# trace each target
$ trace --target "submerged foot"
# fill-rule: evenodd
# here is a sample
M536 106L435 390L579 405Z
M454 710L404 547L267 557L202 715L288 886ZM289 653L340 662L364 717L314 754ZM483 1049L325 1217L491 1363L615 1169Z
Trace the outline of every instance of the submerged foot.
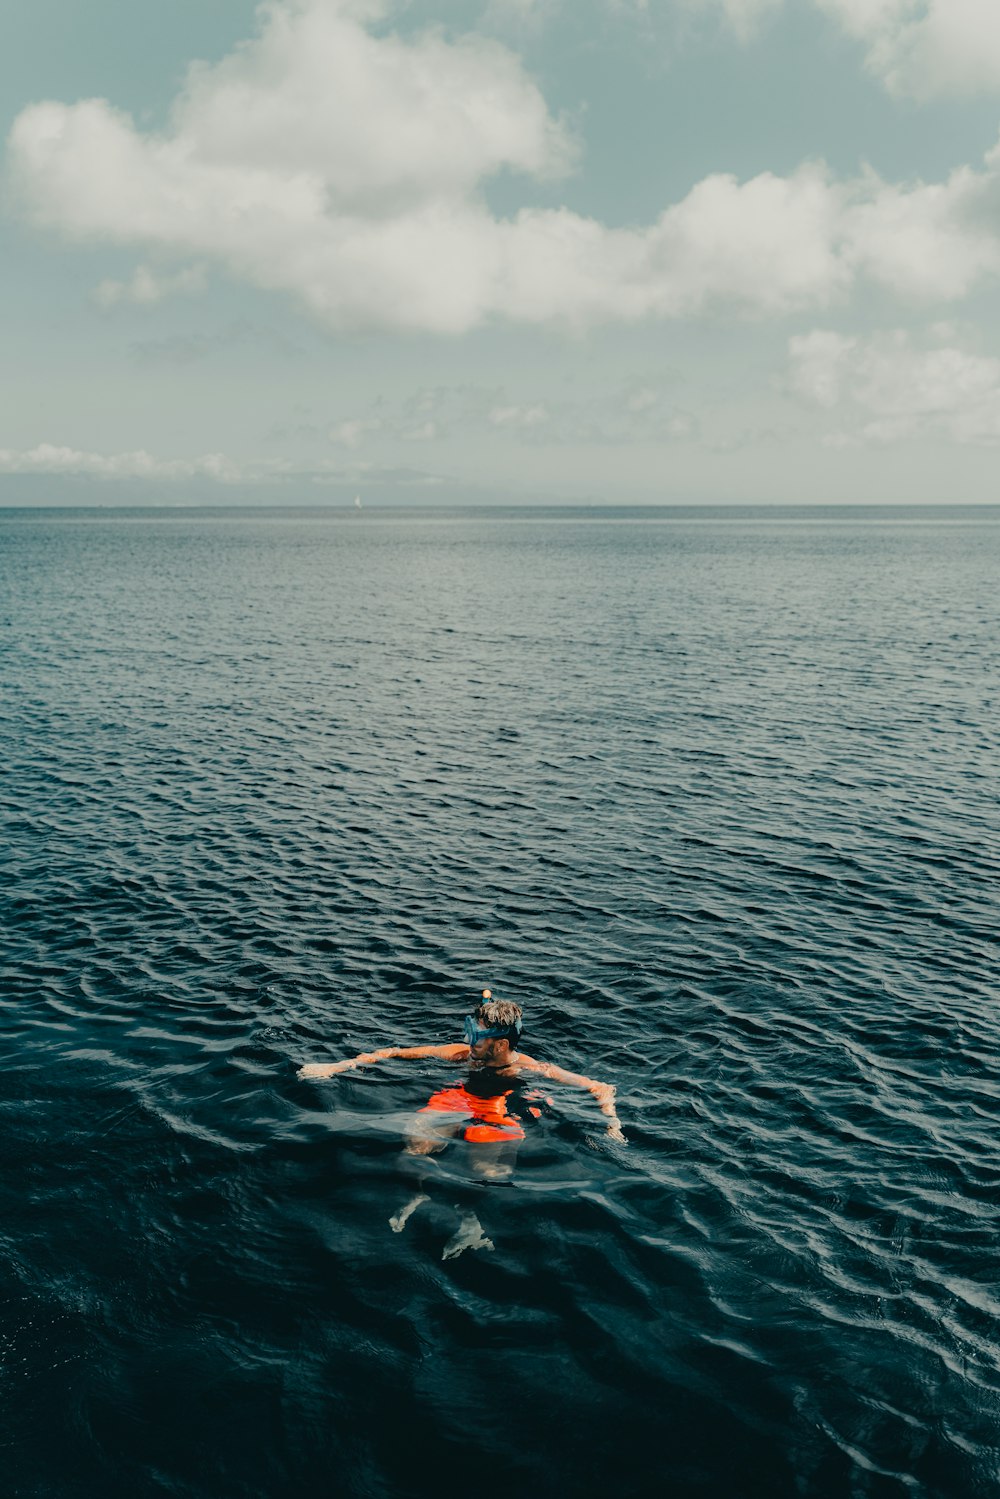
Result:
M509 1163L495 1162L482 1162L475 1165L476 1174L486 1181L496 1182L501 1181L507 1181L513 1176L513 1168Z
M443 1249L442 1260L458 1257L465 1249L479 1250L484 1249L492 1251L495 1247L492 1241L483 1234L482 1226L475 1214L470 1212L464 1215L456 1232Z
M421 1204L430 1200L428 1194L420 1193L414 1197L389 1219L390 1226L393 1232L398 1233L402 1231L409 1218Z

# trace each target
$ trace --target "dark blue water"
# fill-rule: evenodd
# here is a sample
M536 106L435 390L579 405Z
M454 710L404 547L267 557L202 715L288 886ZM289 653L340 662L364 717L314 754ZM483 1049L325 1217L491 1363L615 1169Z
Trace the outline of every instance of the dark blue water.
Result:
M606 514L0 513L0 753L4 858L0 1210L0 1492L29 1499L545 1494L783 1499L787 1496L996 1496L1000 1399L1000 996L997 942L1000 511ZM460 1040L462 1016L485 985L525 1006L525 1050L617 1085L627 1146L613 1143L589 1094L566 1086L527 1128L512 1178L484 1183L464 1142L449 1146L420 1179L400 1146L414 1111L461 1072L447 1062L398 1060L319 1083L298 1080L297 1066L391 1043ZM441 1255L470 1214L496 1247ZM397 1234L387 1220L421 1187L428 1199Z

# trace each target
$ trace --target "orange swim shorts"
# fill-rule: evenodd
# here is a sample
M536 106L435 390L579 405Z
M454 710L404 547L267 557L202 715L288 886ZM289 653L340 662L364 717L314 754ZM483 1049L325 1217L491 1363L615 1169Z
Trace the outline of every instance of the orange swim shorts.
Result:
M506 1103L507 1093L487 1098L476 1097L459 1084L436 1092L419 1112L424 1113L444 1112L465 1115L469 1121L463 1132L465 1140L476 1143L493 1143L525 1139L524 1131L519 1120L507 1113Z

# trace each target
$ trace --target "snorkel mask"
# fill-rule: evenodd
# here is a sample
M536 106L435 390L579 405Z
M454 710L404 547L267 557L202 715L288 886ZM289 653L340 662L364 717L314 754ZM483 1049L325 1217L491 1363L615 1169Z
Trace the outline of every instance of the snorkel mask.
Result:
M471 1048L486 1040L508 1040L513 1046L518 1042L522 1031L522 1021L516 1020L509 1027L487 1027L480 1024L473 1013L465 1017L464 1024L465 1039ZM483 999L487 1001L492 998L491 990L483 990Z
M499 1040L506 1039L513 1044L519 1039L522 1028L521 1022L517 1021L509 1027L499 1028L482 1027L472 1014L465 1016L464 1025L464 1036L470 1047L474 1046L485 1040Z

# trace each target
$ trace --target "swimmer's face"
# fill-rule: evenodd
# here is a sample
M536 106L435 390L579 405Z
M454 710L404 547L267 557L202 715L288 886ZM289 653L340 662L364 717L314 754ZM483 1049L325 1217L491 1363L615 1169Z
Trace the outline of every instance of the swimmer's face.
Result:
M509 1039L505 1036L497 1036L496 1032L479 1026L473 1017L469 1016L466 1021L465 1034L469 1047L470 1057L473 1062L499 1064L505 1062L509 1055Z
M474 1061L485 1061L492 1060L500 1048L506 1047L506 1041L498 1041L494 1038L484 1037L470 1043L470 1055Z

